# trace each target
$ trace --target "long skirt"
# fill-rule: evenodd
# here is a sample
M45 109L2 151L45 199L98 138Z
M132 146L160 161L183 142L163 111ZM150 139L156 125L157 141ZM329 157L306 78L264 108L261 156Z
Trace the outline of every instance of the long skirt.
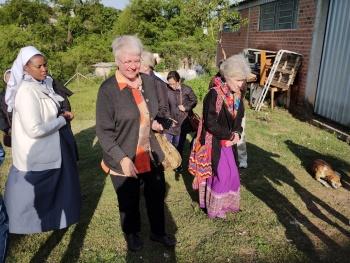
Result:
M200 207L206 209L209 218L226 218L226 213L239 211L240 195L240 185L239 172L236 164L234 155L231 147L222 147L216 175L204 181L199 185L199 197Z
M9 232L19 234L39 233L41 232L65 228L70 225L78 222L80 214L81 199L77 160L74 137L70 130L66 126L60 129L60 141L62 160L60 169L52 169L41 171L20 171L14 166L11 167L5 189L4 199L8 214L9 220Z

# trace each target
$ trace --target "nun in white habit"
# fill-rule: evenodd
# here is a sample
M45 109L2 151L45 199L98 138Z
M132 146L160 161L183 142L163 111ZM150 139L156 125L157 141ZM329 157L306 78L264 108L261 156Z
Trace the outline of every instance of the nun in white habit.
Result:
M52 80L48 75L46 58L34 47L28 46L21 49L11 69L11 75L7 85L5 100L8 106L8 111L12 111L12 152L13 164L10 170L5 189L4 199L9 218L9 229L10 233L22 234L35 233L64 228L79 221L81 202L77 158L74 146L74 138L67 124L73 117L73 113L60 110L60 103L64 99L55 93L52 87Z

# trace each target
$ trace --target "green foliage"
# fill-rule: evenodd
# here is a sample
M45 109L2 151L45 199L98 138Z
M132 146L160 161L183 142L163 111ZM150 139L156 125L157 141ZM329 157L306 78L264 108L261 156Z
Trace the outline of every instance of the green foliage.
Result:
M141 198L140 207L142 218L140 235L146 245L141 252L131 252L127 250L120 224L116 194L110 179L101 171L100 164L102 154L95 132L95 107L97 92L102 80L86 81L82 79L77 79L67 86L75 93L69 98L76 118L71 122L79 152L79 175L83 200L79 224L73 225L65 231L54 231L31 235L11 235L7 262L119 262L225 262L229 263L262 262L347 262L350 254L348 233L350 232L348 221L350 217L349 202L350 150L349 145L337 139L334 135L294 118L287 111L278 109L259 112L246 108L247 121L246 125L249 168L240 170L241 192L240 211L223 219L210 219L198 206L198 192L192 190L193 177L185 171L176 174L172 171L166 172L167 195L165 202L166 229L168 233L176 235L178 242L175 249L170 249L149 240L149 225L144 198ZM315 158L321 158L331 163L343 176L344 188L334 190L325 188L310 176L307 171L308 166ZM12 164L10 148L6 148L7 154L0 171L1 182L0 187L3 191L8 171ZM190 135L185 145L184 166L188 157ZM203 90L207 89L209 75L203 79ZM186 83L194 88L198 79Z
M54 4L49 6L48 1L12 0L8 0L0 9L0 49L2 56L0 59L0 68L1 72L10 67L20 48L29 45L34 45L47 57L50 66L49 70L55 77L65 81L78 71L84 74L88 73L92 71L91 65L97 62L114 60L111 54L110 45L112 38L114 23L117 21L120 11L109 7L105 7L98 1L82 1L66 0L50 1Z
M66 79L71 76L76 72L78 72L82 74L86 74L92 71L91 65L101 61L113 61L112 53L110 47L110 39L106 36L102 36L98 34L91 34L87 36L81 36L75 40L76 44L66 50L67 51L56 52L49 61L50 69L56 77L62 79Z
M15 24L22 27L25 27L32 24L39 23L48 23L50 15L51 15L51 11L50 7L46 3L46 1L38 0L30 1L32 0L11 0L6 2L0 10L0 24L4 25L7 24Z
M92 71L91 65L97 62L113 60L110 48L110 44L115 36L125 34L135 34L139 36L147 49L160 54L165 59L156 69L177 69L181 63L185 63L189 66L199 64L208 72L213 65L213 61L216 53L217 35L221 29L224 21L230 22L234 21L239 24L240 20L236 13L229 9L229 0L131 0L129 6L122 11L103 6L99 0L53 0L49 1L41 0L8 0L0 7L0 49L2 56L0 60L0 71L10 67L20 48L27 45L34 45L45 54L49 61L51 74L65 81L78 71L84 74Z
M207 75L202 76L202 77L190 80L185 82L185 84L191 87L196 95L199 101L202 101L205 95L207 94L210 80L211 80L212 76L208 75Z
M205 70L209 71L216 53L217 37L218 33L222 28L224 22L240 24L240 18L237 12L232 10L228 0L212 0L208 1L192 0L158 0L154 1L148 0L132 0L129 6L122 12L114 29L115 35L130 34L137 34L146 46L153 51L161 54L165 61L164 63L167 69L177 69L182 60L186 60L190 65L201 64Z

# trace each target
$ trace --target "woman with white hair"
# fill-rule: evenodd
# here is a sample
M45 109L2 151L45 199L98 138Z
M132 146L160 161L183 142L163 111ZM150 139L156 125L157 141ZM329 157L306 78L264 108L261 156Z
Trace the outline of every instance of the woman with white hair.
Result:
M203 104L203 129L199 138L201 145L205 144L208 148L211 159L212 175L206 179L200 177L196 177L193 184L194 188L199 188L200 207L206 210L210 218L225 218L227 213L239 211L240 195L240 186L239 173L236 162L237 160L237 153L236 146L241 136L242 129L241 124L244 113L244 107L242 99L242 89L244 88L246 79L250 72L250 69L245 59L242 55L234 55L223 62L220 67L220 76L213 79L213 86L205 97Z
M165 197L165 184L164 173L161 162L165 157L153 133L163 129L161 125L154 119L158 113L159 108L154 79L148 75L140 73L141 59L143 48L141 41L135 36L124 35L117 38L113 41L112 46L117 68L115 75L104 81L99 89L96 108L96 131L103 153L102 168L110 176L118 198L121 225L129 251L136 251L142 249L143 243L139 235L141 224L139 207L140 193L140 180L144 181L144 193L151 232L150 239L161 243L166 246L171 247L175 246L176 240L165 233L164 201Z
M60 103L64 99L53 91L51 78L47 76L48 71L46 57L33 46L28 46L21 49L11 69L11 74L7 86L5 98L9 110L13 111L12 120L12 155L13 163L6 184L4 197L9 219L9 233L23 234L36 233L52 230L65 228L70 225L78 222L80 213L80 189L76 153L74 149L74 140L73 136L66 124L73 119L73 113L60 110Z
M165 119L169 119L170 115L169 110L168 99L167 84L161 79L157 76L155 74L153 70L155 65L156 65L156 61L153 55L153 53L147 51L143 51L141 57L141 63L140 72L146 74L150 76L154 79L155 83L156 91L158 100L159 108L157 116L157 120L159 121Z

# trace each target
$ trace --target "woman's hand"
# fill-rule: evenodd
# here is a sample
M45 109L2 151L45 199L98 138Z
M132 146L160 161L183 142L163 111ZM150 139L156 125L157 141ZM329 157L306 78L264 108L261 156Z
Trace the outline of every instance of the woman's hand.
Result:
M185 112L185 107L182 105L178 105L179 110L183 112Z
M240 137L238 133L234 133L234 137L232 141L233 143L233 145L238 143L240 139Z
M152 128L151 126L152 130L153 130L157 132L159 132L163 131L163 126L155 120L152 122Z
M225 147L230 147L238 143L240 139L238 134L236 133L234 133L234 136L232 140L229 140L225 141Z
M178 123L176 120L172 119L170 119L174 122L172 122L172 126L170 127L175 127L179 124Z
M73 113L68 111L64 111L60 116L62 116L68 121L70 121L74 119L74 115Z
M129 157L124 157L120 162L122 169L124 175L129 177L133 177L137 178L137 174L138 172L132 161Z

